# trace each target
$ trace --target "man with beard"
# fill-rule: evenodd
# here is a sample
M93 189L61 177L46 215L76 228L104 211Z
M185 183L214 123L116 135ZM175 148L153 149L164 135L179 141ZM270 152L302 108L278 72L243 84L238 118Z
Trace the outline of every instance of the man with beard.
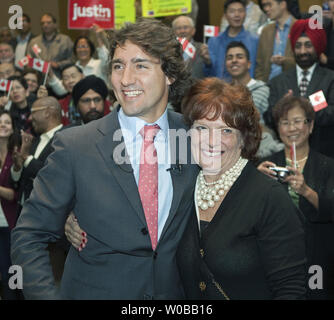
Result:
M85 124L91 121L99 119L110 112L110 103L106 100L108 93L108 89L104 81L100 78L93 75L91 75L84 78L77 83L73 88L72 94L73 102L76 108L80 115L81 119L81 123Z
M334 138L334 71L319 66L319 56L326 50L326 34L324 29L319 29L311 28L310 18L304 20L299 20L291 27L290 38L291 44L297 65L294 69L284 72L271 80L269 83L270 91L268 112L264 115L267 125L273 127L272 114L272 109L281 98L286 95L303 96L307 98L319 91L322 91L327 102L328 106L317 111L315 121L313 132L310 138L310 146L321 153L334 158L334 150L332 146Z

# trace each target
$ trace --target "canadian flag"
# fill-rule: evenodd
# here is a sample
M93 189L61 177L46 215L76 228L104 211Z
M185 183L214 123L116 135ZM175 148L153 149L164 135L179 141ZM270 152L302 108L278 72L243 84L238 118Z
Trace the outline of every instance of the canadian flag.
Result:
M218 26L208 25L204 25L204 36L207 37L214 37L218 36L219 32L219 28Z
M178 41L181 43L183 50L190 58L194 58L195 57L196 49L186 38L182 38L178 37Z
M32 59L29 59L29 66L34 69L43 73L47 73L49 68L50 63L39 59L34 58L30 58Z
M9 91L11 86L11 81L9 80L4 79L0 79L0 91Z
M328 105L326 99L322 90L320 90L315 93L309 96L309 99L313 107L315 112L316 112L327 107Z
M41 49L37 44L34 44L32 47L32 49L36 55L37 57L41 52L42 50Z
M30 59L33 59L28 55L24 57L18 61L18 64L23 70L24 66L25 66L29 64Z

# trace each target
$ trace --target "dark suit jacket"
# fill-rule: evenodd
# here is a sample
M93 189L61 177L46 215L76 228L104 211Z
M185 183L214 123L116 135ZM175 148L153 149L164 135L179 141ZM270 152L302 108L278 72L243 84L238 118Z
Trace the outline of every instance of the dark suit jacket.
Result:
M44 166L47 158L52 152L54 150L52 144L53 139L51 139L44 148L37 159L32 159L28 166L23 168L20 179L18 185L18 198L20 202L22 195L24 195L24 199L28 199L33 188L33 182L41 168ZM40 137L34 139L29 153L33 156L35 152L40 141Z
M184 164L180 171L172 169L173 197L170 211L155 252L153 253L138 189L123 141L116 108L113 112L99 120L80 126L58 132L53 145L55 150L49 157L46 165L35 180L33 192L25 204L17 225L12 234L12 255L13 263L22 265L24 274L23 290L27 299L176 299L184 297L175 259L176 248L187 224L191 210L195 181L198 171L197 165ZM71 208L73 210L82 228L87 232L88 242L84 250L80 252L72 247L68 255L62 280L60 295L54 285L48 257L44 249L48 242L57 240L62 236L67 215ZM179 114L168 111L169 129L187 129ZM181 164L183 154L176 153L176 158ZM171 151L175 150L171 139ZM183 147L182 151L191 150Z
M195 46L196 50L195 56L194 59L188 59L187 62L190 68L192 78L197 79L201 79L205 77L204 72L204 61L200 54L200 49L202 45L202 43L193 41L192 44Z
M177 253L177 259L187 298L194 299L225 299L212 282L212 275L231 300L240 299L303 299L306 291L305 285L306 275L305 265L306 261L304 231L296 208L280 184L259 172L252 164L248 163L227 194L212 220L204 230L202 228L200 237L196 213L193 214L179 246Z
M312 189L318 193L319 201L319 210L316 210L314 206L302 196L299 198L299 207L305 218L306 234L306 246L308 262L308 266L315 265L320 265L323 270L323 282L324 288L321 290L308 290L309 299L334 299L334 202L334 160L323 155L311 149L303 171L305 181ZM274 162L278 166L286 166L284 150L264 159ZM288 189L286 184L283 184L287 191Z
M316 115L314 129L310 139L310 146L321 153L334 158L334 150L333 146L334 136L334 71L318 66L317 66L314 71L312 78L308 86L306 94L308 96L320 90L324 92L328 105L329 106L315 113ZM272 79L269 83L270 90L269 103L269 107L264 117L266 123L269 127L274 128L274 125L272 117L272 109L279 100L287 93L289 89L293 89L293 95L299 97L300 93L297 80L296 68L283 73Z

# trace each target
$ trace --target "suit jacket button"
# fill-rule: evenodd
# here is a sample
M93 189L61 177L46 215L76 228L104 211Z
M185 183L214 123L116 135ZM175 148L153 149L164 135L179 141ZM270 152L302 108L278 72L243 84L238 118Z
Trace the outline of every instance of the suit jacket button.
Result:
M155 251L153 255L153 256L154 261L157 257L157 252Z
M148 234L148 230L146 228L142 228L141 231L143 235L147 235Z
M199 287L202 292L206 290L206 283L203 281L202 280L199 284Z

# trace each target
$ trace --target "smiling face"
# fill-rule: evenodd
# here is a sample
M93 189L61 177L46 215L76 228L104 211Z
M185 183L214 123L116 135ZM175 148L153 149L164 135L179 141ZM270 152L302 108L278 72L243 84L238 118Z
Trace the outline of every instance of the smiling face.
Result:
M247 74L249 69L250 69L250 62L247 58L245 51L240 47L235 47L230 49L229 49L226 54L226 66L227 70L232 77L233 78L240 78Z
M73 91L73 87L82 79L83 79L84 75L80 72L78 70L76 67L73 66L63 70L62 75L62 81L64 86L66 90L70 93Z
M174 32L177 37L186 38L189 42L192 39L196 31L193 25L193 23L190 17L182 16L180 16L174 20L172 25L173 29Z
M246 10L244 6L240 3L238 2L234 2L229 5L226 11L225 15L230 27L237 28L238 28L242 26L246 17Z
M279 135L281 139L285 146L290 147L294 141L297 148L302 148L308 146L308 142L309 136L312 131L313 127L313 121L309 122L307 121L305 111L301 107L297 106L288 111L286 115L280 118L278 126Z
M0 138L9 138L13 131L12 121L9 115L5 113L0 116Z
M77 43L75 52L78 59L78 60L86 62L87 61L91 59L91 50L89 45L86 39L82 38Z
M123 46L116 48L112 61L112 67L111 82L116 98L121 105L124 112L127 116L138 117L149 123L153 123L162 115L166 108L168 100L168 89L171 82L164 73L161 68L161 64L159 60L146 54L140 47L127 40Z
M29 92L33 93L37 91L38 87L38 78L36 74L34 73L28 73L24 75L25 80L27 81Z
M219 117L217 120L213 120L203 119L195 120L192 126L191 140L192 142L192 153L195 160L203 170L204 175L208 175L213 177L217 177L232 167L238 160L241 154L242 144L242 140L240 131L229 126Z
M313 45L309 37L305 36L303 36L299 38L296 42L294 51L296 63L303 69L307 69L311 67L313 64L317 62L318 58L317 54Z

